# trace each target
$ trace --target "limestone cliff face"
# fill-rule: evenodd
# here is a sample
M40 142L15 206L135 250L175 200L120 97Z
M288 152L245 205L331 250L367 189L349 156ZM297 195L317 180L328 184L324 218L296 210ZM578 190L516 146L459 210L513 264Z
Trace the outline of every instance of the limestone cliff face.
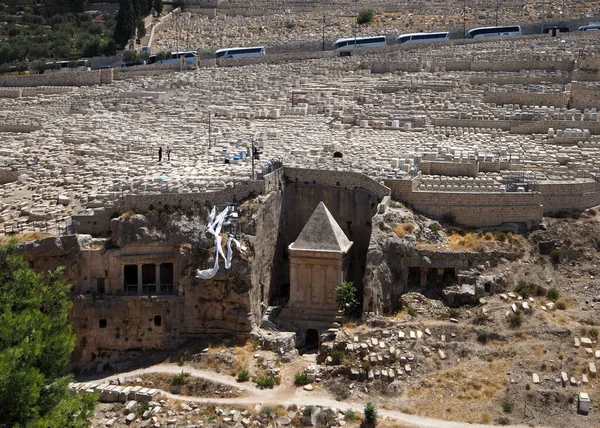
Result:
M252 287L250 293L250 302L252 310L252 321L256 326L260 325L263 304L268 306L272 285L278 281L275 275L274 265L283 261L276 259L276 255L280 255L284 252L279 246L282 240L278 238L280 234L280 227L283 198L283 191L277 191L269 194L264 201L260 209L253 215L256 226L256 235L253 241L254 256L251 265L251 277Z
M397 300L406 289L408 274L408 266L406 266L406 259L415 252L415 242L414 235L408 233L402 238L394 231L391 225L406 224L412 226L407 226L406 230L412 233L418 233L420 227L415 223L413 215L409 211L390 207L385 200L380 205L379 211L373 218L372 225L372 231L366 258L366 264L363 282L363 313L369 312L380 314L393 310L397 304Z

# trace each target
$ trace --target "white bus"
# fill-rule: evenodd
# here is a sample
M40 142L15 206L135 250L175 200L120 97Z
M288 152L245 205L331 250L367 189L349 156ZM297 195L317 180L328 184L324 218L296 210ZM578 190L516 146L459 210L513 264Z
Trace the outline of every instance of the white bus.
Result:
M588 25L580 26L578 29L578 31L593 31L600 30L600 22L589 22L589 24Z
M358 48L366 48L371 47L386 46L386 36L374 36L372 37L360 37L340 39L333 43L333 48L336 53L339 52L341 56L345 54L350 55L350 50Z
M91 69L89 60L83 59L68 61L51 61L46 63L47 69L51 71L65 72L76 71L90 71Z
M517 24L512 26L485 27L475 28L470 30L465 33L465 38L485 38L494 37L517 36L521 36L521 28Z
M397 42L402 44L405 43L425 43L432 42L445 41L449 40L449 32L435 32L431 33L416 33L402 34L397 38Z
M265 56L265 47L238 47L236 48L226 48L217 50L213 53L213 57L218 58L237 58L252 57Z

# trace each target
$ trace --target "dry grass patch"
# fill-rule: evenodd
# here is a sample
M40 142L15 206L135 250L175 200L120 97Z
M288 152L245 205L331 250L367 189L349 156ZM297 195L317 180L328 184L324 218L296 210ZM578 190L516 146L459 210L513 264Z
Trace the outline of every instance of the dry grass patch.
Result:
M43 232L30 232L26 233L13 235L5 235L0 238L0 245L5 245L9 243L14 238L18 243L27 242L38 240L54 236L54 235Z
M523 247L523 238L520 236L495 230L494 232L453 233L447 239L448 244L452 249L460 251L484 251L501 250L520 251Z
M426 416L450 420L458 420L473 423L485 423L493 411L493 400L497 393L502 390L506 382L504 375L510 366L510 361L501 359L490 362L476 360L463 363L452 368L432 373L426 376L422 383L428 386L424 388L410 389L406 393L411 402L411 408L417 413Z
M404 236L412 234L414 232L415 226L413 222L409 222L405 223L401 223L394 227L393 230L397 235L398 237L403 238Z

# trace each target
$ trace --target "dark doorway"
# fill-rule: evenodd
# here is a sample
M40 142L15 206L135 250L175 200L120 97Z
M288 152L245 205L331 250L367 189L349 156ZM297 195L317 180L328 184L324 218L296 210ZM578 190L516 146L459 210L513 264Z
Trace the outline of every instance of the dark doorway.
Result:
M173 267L173 263L162 263L160 266L160 278L161 292L169 294L173 293L173 289L174 277L173 273L174 271Z
M318 330L314 329L308 329L306 333L305 348L307 350L314 350L318 348L319 344L319 335Z
M124 281L125 292L128 294L137 294L138 280L138 269L137 265L125 265L123 273Z
M154 264L142 264L142 291L144 294L149 293L156 293L156 268Z

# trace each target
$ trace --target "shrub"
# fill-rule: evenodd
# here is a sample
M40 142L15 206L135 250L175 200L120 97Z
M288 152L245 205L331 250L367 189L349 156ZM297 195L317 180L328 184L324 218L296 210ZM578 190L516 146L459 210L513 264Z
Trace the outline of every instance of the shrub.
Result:
M266 418L270 417L271 414L276 414L275 409L274 407L270 406L263 406L260 411L260 415Z
M365 422L371 426L375 426L376 425L378 416L376 407L370 402L366 403L366 404L364 408L364 412Z
M502 403L502 407L504 412L507 413L511 413L514 407L514 402L508 398L505 398Z
M363 10L358 14L357 19L357 23L360 25L368 24L373 20L374 16L374 10L370 9L365 9L367 10Z
M342 364L343 361L345 356L343 351L341 350L333 350L331 353L332 361L334 365L338 365Z
M442 228L440 224L436 222L432 222L428 227L435 235L438 235L440 231Z
M351 318L356 312L359 306L359 301L357 295L357 290L353 283L354 282L344 282L335 288L335 300L338 307L344 314L347 318Z
M257 384L259 388L263 389L268 388L268 389L272 389L275 384L275 379L272 377L274 376L266 375L258 378L257 377L256 384Z
M597 328L591 328L589 331L589 333L592 337L597 338L599 332Z
M515 328L521 326L522 322L522 313L519 309L515 312L510 314L509 319L509 326Z
M483 329L479 329L477 332L477 340L482 343L487 343L487 342L489 339L489 333L488 331Z
M307 384L308 383L307 376L305 372L298 372L300 373L296 373L294 379L294 384L297 386L302 386Z
M353 410L349 410L345 413L344 418L344 420L349 422L354 421L357 419L357 415L356 414Z
M548 290L547 295L548 299L555 301L558 300L560 294L558 290L557 289L553 287Z
M556 303L556 308L560 310L566 310L566 302L563 300L558 300Z
M551 261L555 264L559 264L561 260L562 250L560 249L554 249L550 254Z
M245 382L249 380L249 371L245 368L241 369L237 372L237 381L240 382Z
M176 375L172 378L172 384L177 385L182 385L186 383L187 379L190 375L190 373L184 372L182 371L180 374Z
M526 283L521 281L521 283L520 281L515 289L516 292L524 298L528 298L531 293L530 286Z

